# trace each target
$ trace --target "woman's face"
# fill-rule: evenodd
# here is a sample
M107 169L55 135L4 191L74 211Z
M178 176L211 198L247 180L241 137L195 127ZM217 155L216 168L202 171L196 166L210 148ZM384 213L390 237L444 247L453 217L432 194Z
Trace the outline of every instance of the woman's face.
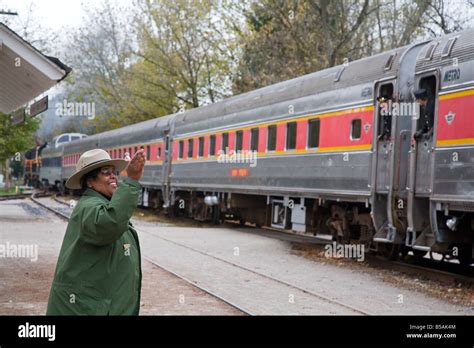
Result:
M88 180L88 186L98 192L110 198L113 194L117 188L117 183L118 185L116 172L114 166L104 166L106 167L101 167L97 178Z

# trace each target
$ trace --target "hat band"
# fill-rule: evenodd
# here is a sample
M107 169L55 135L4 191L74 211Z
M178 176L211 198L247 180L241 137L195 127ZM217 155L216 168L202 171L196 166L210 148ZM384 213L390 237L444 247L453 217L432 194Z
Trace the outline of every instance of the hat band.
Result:
M94 162L90 163L78 170L79 171L81 171L88 168L89 167L95 165L99 163L111 161L113 159L103 159L105 160L101 160Z

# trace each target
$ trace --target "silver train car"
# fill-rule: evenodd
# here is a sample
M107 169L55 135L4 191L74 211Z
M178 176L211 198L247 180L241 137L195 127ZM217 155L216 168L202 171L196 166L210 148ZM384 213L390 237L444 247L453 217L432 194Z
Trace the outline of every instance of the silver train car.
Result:
M64 145L70 142L79 140L87 137L87 135L79 133L65 133L55 137L51 142L46 144L45 148L41 151L41 162L40 177L41 185L46 188L53 187L62 192L64 192L64 182L62 174L63 157Z
M250 223L317 235L328 235L342 243L357 241L371 247L375 245L390 258L410 250L418 256L434 251L456 258L466 265L472 263L474 230L474 125L471 114L474 109L474 29L403 47L232 97L217 103L102 133L64 145L60 167L62 183L71 174L81 153L94 148L104 148L115 158L123 157L125 150L133 154L140 146L146 149L148 161L142 181L143 193L140 203L145 206L167 209L176 214L184 214L200 220L218 221L224 217ZM426 90L435 112L427 119L420 118L413 91L421 88ZM389 116L386 107L379 97L389 100ZM425 122L433 125L429 131L423 131Z

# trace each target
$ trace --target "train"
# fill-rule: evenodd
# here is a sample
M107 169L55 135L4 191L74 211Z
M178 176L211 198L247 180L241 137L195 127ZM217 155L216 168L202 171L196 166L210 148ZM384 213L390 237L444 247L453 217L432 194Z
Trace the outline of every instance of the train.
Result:
M73 173L80 155L87 150L102 148L113 158L122 158L127 151L132 155L140 148L146 149L147 162L141 182L142 190L139 204L204 221L220 222L225 219L329 238L342 243L362 243L370 248L376 248L390 259L409 252L419 257L435 251L466 265L472 264L474 231L474 65L474 29L416 43L319 71L242 94L208 105L89 136L44 149L40 180L47 186L55 185L63 190L66 179ZM421 137L414 136L424 126L414 110L392 115L387 136L383 136L384 119L380 96L389 97L392 108L415 105L414 91L424 88L434 104L433 129Z
M78 133L65 133L57 136L52 139L51 143L36 141L36 146L28 150L23 153L23 184L26 186L36 188L49 188L45 184L49 181L44 179L46 177L52 181L55 179L51 172L48 172L48 168L57 167L57 172L60 172L60 168L61 164L52 164L50 159L52 149L59 148L66 143L86 137L86 134ZM42 156L42 152L47 146L49 156L46 157L45 162L45 167L43 171L40 170L43 164ZM61 188L60 184L60 176L59 174L57 183L59 184L55 186L56 189Z

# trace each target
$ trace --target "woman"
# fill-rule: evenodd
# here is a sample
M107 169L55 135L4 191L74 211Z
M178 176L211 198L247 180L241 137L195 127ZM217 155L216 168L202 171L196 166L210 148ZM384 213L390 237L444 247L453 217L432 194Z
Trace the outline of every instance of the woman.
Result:
M48 302L47 315L139 315L141 280L141 257L138 236L130 221L138 200L141 187L138 181L142 177L145 161L143 150L138 151L132 160L126 154L126 160L112 160L106 150L96 149L83 153L76 166L76 172L66 181L66 186L71 189L84 189L83 195L77 204L71 216L62 245ZM127 177L118 185L117 174L126 169Z

